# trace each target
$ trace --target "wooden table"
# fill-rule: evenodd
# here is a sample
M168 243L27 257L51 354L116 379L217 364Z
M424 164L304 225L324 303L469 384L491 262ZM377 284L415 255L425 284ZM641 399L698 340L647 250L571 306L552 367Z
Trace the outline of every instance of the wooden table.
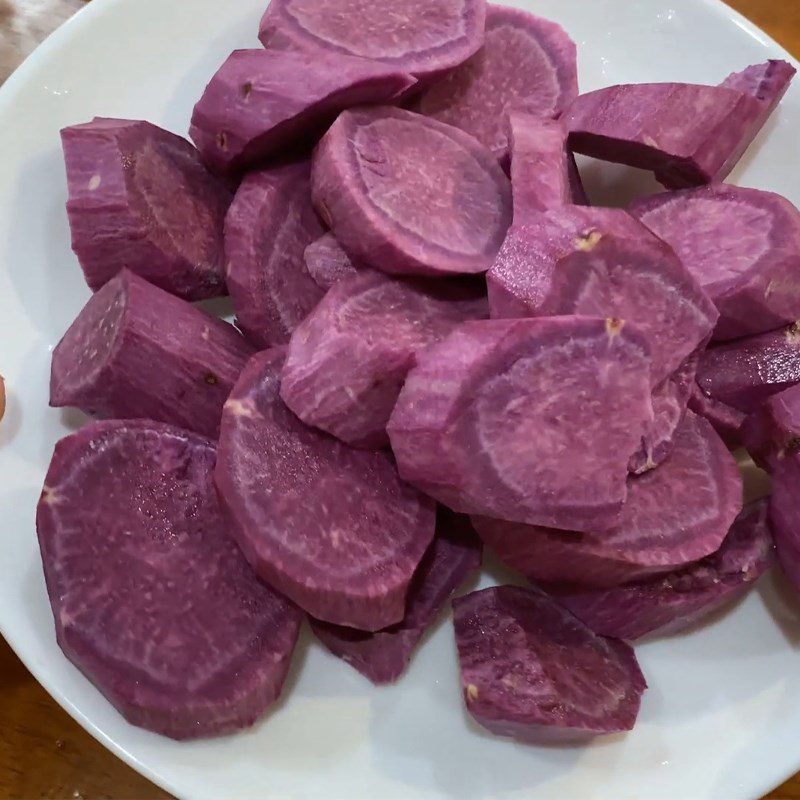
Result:
M4 642L0 638L0 797L21 800L32 798L73 798L127 800L161 800L170 796L131 770L80 728L45 692L19 662ZM800 0L728 0L729 4L741 11L791 51L800 57ZM800 773L768 796L770 800L800 800ZM800 747L800 743L791 742L786 745Z

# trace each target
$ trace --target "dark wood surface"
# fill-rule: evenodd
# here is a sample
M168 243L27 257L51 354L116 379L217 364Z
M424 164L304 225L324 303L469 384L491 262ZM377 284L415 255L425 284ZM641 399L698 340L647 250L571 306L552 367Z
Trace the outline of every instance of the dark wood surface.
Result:
M0 638L0 797L27 800L31 798L51 798L133 800L162 800L170 796L137 774L107 751L72 720L33 679L4 642ZM754 21L793 53L800 55L800 0L728 0L730 4ZM800 800L800 774L769 795L769 800ZM800 742L786 742L787 747L800 747Z

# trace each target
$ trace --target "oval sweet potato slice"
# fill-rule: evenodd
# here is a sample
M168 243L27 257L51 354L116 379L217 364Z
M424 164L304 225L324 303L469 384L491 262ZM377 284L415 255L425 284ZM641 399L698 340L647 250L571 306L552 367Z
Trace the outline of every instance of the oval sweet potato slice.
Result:
M505 116L512 108L543 118L555 118L576 98L578 91L576 45L558 24L518 9L489 4L487 12L484 45L475 55L422 93L414 107L422 113L458 127L474 136L500 158L506 155L508 146Z
M390 456L384 452L351 449L334 438L307 427L286 408L279 396L279 379L285 355L281 348L254 355L237 382L224 410L215 479L223 502L234 522L233 531L244 553L259 575L314 617L340 625L375 631L402 621L405 611L405 600L413 575L435 533L435 503L401 482Z
M491 265L511 221L512 203L509 181L490 152L464 131L406 110L384 107L344 111L324 136L315 153L312 181L314 202L322 218L351 257L384 272L397 274L434 275L483 272Z
M672 634L685 629L744 594L774 562L774 547L768 517L768 499L762 499L745 507L734 523L718 551L698 562L681 570L618 587L556 596L558 601L600 635L635 640L644 636Z
M640 442L645 423L652 418L648 348L640 333L616 320L577 317L556 317L536 319L465 322L446 338L418 355L418 364L409 374L387 428L401 476L454 510L571 529L596 530L612 528L618 523L625 496L628 458Z
M647 686L631 647L619 640L597 636L587 626L542 592L511 586L498 586L469 594L453 601L454 623L461 675L461 685L466 708L477 722L495 734L533 743L557 743L578 742L588 737L630 730L637 719L642 694Z
M720 317L714 332L714 339L727 340L774 330L800 318L800 287L795 277L800 267L800 213L788 200L774 193L726 185L721 185L661 194L636 202L630 210L659 237L670 244L717 307Z
M454 68L477 51L483 42L486 13L486 0L328 0L271 0L261 21L259 38L267 49L290 49L325 55L345 54L380 61L427 81Z
M231 536L211 479L217 450L211 441L187 431L147 420L95 422L57 443L37 511L37 526L44 570L59 644L67 656L132 724L178 739L191 739L227 733L255 724L280 695L299 630L302 612L256 577Z
M486 544L506 563L530 579L550 584L603 588L670 571L709 555L717 550L742 506L742 479L735 460L707 421L688 412L676 432L672 455L659 467L628 480L627 499L621 513L621 521L616 528L581 534L474 516L473 523Z

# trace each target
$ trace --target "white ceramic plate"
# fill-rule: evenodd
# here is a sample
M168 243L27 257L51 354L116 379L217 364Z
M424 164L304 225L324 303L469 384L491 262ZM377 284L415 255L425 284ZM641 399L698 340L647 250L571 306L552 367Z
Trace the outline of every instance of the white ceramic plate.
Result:
M35 53L0 91L0 371L6 376L10 403L0 434L0 630L36 676L69 713L124 760L167 789L183 797L327 800L573 798L753 799L800 768L800 625L779 583L767 580L732 612L687 636L643 645L637 650L649 684L636 730L629 735L599 741L583 749L536 749L493 738L469 721L462 710L450 623L443 620L417 655L407 675L395 687L377 689L304 638L280 706L251 732L218 740L179 744L129 726L64 657L56 646L35 537L34 510L55 440L81 422L80 415L47 409L49 352L89 295L70 249L64 206L66 189L59 147L58 128L99 115L144 118L184 134L191 109L209 76L232 48L254 46L263 0L95 0ZM583 90L614 83L671 80L714 83L747 64L787 55L746 21L715 0L518 0L518 4L561 22L578 42ZM800 81L733 177L740 183L777 191L799 203ZM619 168L590 165L590 183L623 194L631 191L631 174Z

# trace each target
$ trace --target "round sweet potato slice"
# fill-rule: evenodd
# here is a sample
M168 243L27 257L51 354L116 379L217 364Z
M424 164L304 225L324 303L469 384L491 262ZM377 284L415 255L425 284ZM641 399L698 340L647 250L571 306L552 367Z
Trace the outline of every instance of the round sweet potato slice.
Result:
M274 349L255 355L242 373L225 406L215 478L223 502L234 523L234 535L257 573L316 619L374 632L403 620L407 592L416 569L435 533L435 504L400 479L388 452L356 450L303 424L279 399L279 379L285 356L283 349Z
M484 272L491 265L511 221L512 203L509 181L493 155L469 135L456 128L408 111L387 106L344 111L322 139L315 154L312 181L315 207L345 250L357 261L387 273L418 275L442 275Z
M96 422L57 443L37 511L37 527L45 576L59 643L66 655L131 723L176 739L192 739L231 732L252 725L266 712L281 692L299 630L301 611L257 578L231 536L211 478L217 451L213 442L188 431L145 420Z

